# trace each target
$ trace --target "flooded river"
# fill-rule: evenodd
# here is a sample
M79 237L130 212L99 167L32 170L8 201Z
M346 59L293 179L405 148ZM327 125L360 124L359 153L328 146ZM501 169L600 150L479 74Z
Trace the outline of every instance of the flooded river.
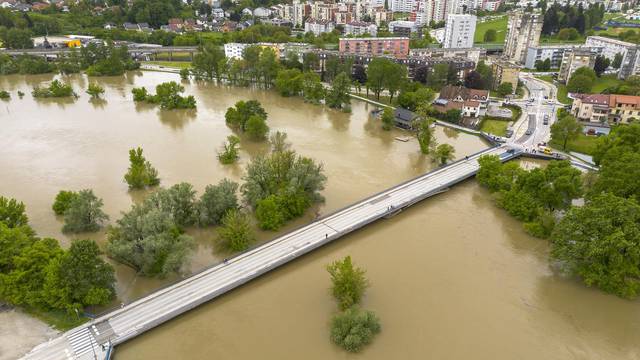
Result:
M554 274L547 263L547 244L524 234L520 225L494 206L488 193L470 180L448 192L429 200L389 220L382 221L346 237L187 314L116 349L117 359L208 359L212 358L325 359L353 357L335 348L328 340L328 321L336 307L327 290L329 283L324 265L348 253L367 270L372 284L363 305L379 313L384 329L372 345L356 358L371 359L463 359L639 359L638 303L620 300ZM329 181L324 192L327 201L316 210L322 215L431 169L434 164L419 153L416 141L398 142L393 137L408 135L398 130L382 132L379 123L368 118L371 105L355 101L350 115L310 105L297 98L282 98L273 92L202 84L185 84L186 93L195 95L199 105L196 112L162 112L156 107L133 104L130 91L133 86L151 88L164 81L177 80L177 75L158 73L130 73L126 76L98 80L106 89L106 102L88 102L86 76L67 77L81 96L76 102L34 101L30 95L31 88L53 76L0 76L0 88L12 92L13 100L0 103L0 194L25 201L31 224L41 236L52 236L67 246L71 238L60 233L62 224L50 208L58 190L90 188L103 199L112 223L146 193L129 191L122 179L128 165L128 149L139 145L159 172L165 187L182 181L191 182L200 193L206 185L226 177L239 181L249 157L265 152L267 146L243 141L240 165L223 166L216 160L216 152L230 131L224 123L224 111L238 100L257 99L267 109L271 130L284 130L298 153L323 161ZM151 280L137 277L131 269L117 265L118 297L128 302L176 279ZM196 271L221 259L213 250L214 229L189 230L200 243L189 270ZM458 158L487 146L476 137L437 128L437 142L454 144ZM308 216L289 225L289 229L309 221L315 214L311 210ZM259 236L262 242L278 234L263 231ZM90 235L103 244L104 232ZM28 94L21 100L14 94L17 89Z

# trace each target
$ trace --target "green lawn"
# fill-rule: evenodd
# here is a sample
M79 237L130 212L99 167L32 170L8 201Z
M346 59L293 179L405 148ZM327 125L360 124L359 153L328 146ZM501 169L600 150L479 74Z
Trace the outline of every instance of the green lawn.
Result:
M157 65L166 67L181 68L179 69L186 68L190 68L191 66L191 62L189 61L147 61L142 63L146 64Z
M584 134L580 134L576 139L568 142L566 151L571 151L585 154L589 155L593 155L596 147L596 140L599 138L596 136L589 136ZM557 142L552 139L549 143L550 146L557 149L562 150L562 143Z
M558 39L557 36L544 36L540 38L540 43L543 44L559 44L557 43L564 44L584 44L586 40L585 36L581 36L574 40L566 40Z
M44 311L39 309L31 308L25 308L25 311L57 329L57 330L64 331L71 329L89 320L88 318L83 316L79 317L75 314L70 314L64 311Z
M480 129L481 131L499 136L505 136L508 125L510 121L505 119L485 118L482 122Z
M155 58L159 61L181 61L179 60L186 61L190 61L192 56L191 53L187 52L174 52L170 54L171 53L165 52L167 53L157 53Z
M474 43L484 43L484 35L488 29L495 29L497 33L496 39L493 43L498 43L503 44L505 39L507 30L508 20L507 16L505 16L500 18L484 22L479 22L476 27L474 38Z
M618 79L616 75L614 74L610 74L608 75L604 75L597 79L592 89L593 94L594 93L600 93L606 89L610 87L614 87L619 85L622 81Z

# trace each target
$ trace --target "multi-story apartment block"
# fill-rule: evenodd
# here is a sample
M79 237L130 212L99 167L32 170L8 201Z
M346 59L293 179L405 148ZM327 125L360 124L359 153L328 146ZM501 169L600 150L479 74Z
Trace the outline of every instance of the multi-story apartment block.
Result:
M313 2L311 5L311 12L310 17L315 20L319 20L332 21L334 20L334 16L337 11L337 4L318 2Z
M586 67L593 68L597 54L592 48L575 48L564 52L558 74L558 81L565 83L567 82L575 70L581 67Z
M511 83L514 94L518 86L519 70L519 66L513 62L503 61L496 61L492 63L493 81L493 85L492 83L494 89L504 83Z
M509 17L507 35L505 40L504 55L507 58L518 63L524 63L526 59L527 48L538 46L543 22L542 16L538 13L526 13L521 10L510 12Z
M381 38L372 37L368 38L339 38L339 52L342 54L349 54L371 56L377 56L390 55L396 58L406 58L409 52L409 37L395 37Z
M344 28L346 35L355 35L359 36L367 34L373 37L377 36L377 25L370 23L353 21L346 24Z
M625 79L631 76L640 74L640 47L635 46L626 50L618 75L618 79Z
M571 112L578 120L599 123L611 123L615 124L622 123L628 123L634 120L640 120L640 96L621 95L613 94L572 94L573 101L572 105Z
M578 45L556 44L558 45L531 46L527 50L527 54L524 66L530 69L534 69L536 62L549 59L551 64L551 68L557 69L561 65L563 54L567 51L579 48L585 49L589 49L593 52L599 55L602 54L603 49L602 47Z
M430 58L463 58L468 59L477 64L481 60L486 58L486 49L482 48L451 48L447 49L443 48L417 48L415 49L410 49L409 54L411 56Z
M410 34L418 31L419 27L415 22L409 21L391 21L388 25L388 30L392 33L397 36L410 36Z
M351 12L345 11L339 11L334 14L335 23L338 25L344 25L354 20L353 18L353 14Z
M616 55L616 54L620 54L624 57L628 49L632 48L636 45L631 43L611 38L600 36L588 36L585 42L585 46L600 47L602 48L602 55L609 59L613 61Z
M416 0L390 0L390 8L392 12L409 12L413 11L414 8L416 3Z
M444 48L469 48L473 47L477 18L473 15L455 14L449 14L447 18L445 29L445 35L443 45Z
M335 25L331 20L327 20L308 19L305 23L304 30L305 28L305 32L311 32L317 36L323 33L331 32L335 29Z

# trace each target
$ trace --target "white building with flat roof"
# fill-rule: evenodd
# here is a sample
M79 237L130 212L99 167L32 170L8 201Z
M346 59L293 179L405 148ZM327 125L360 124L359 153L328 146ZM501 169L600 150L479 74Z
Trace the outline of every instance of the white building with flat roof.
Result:
M445 33L443 45L444 48L469 48L473 47L477 19L475 15L461 14L449 14L445 26Z
M602 47L602 55L608 58L612 61L614 60L616 54L620 53L624 57L628 49L632 48L636 46L635 44L611 38L600 36L587 36L585 44L587 46Z

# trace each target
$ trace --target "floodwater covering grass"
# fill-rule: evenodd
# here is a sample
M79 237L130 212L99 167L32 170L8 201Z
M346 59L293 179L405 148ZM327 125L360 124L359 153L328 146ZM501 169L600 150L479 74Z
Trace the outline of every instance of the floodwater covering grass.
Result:
M499 18L483 22L478 22L476 28L474 39L474 43L484 43L484 35L488 29L492 29L496 30L496 40L491 43L496 43L503 44L505 39L507 30L508 20L507 15Z
M190 68L192 64L190 61L147 61L142 63L145 64L156 65L160 66L178 68L180 69L185 68Z
M565 151L577 152L589 155L593 155L595 151L598 137L590 135L581 134L575 139L567 142L567 147ZM550 146L557 149L562 150L562 143L558 141L551 140L549 143Z

